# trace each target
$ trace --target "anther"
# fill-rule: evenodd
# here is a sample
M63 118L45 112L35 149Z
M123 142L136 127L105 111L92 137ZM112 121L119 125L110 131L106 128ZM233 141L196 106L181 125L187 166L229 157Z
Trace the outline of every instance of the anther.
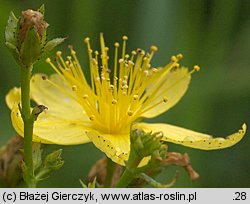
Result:
M75 85L72 86L72 91L75 91L73 92L77 91L77 86Z
M113 99L112 102L113 105L117 103L117 100Z
M163 102L165 103L169 100L168 99L165 95L163 98Z
M139 96L136 94L134 96L133 94L133 99L136 100L137 100Z
M177 56L172 56L171 59L172 62L174 62L178 61L176 57Z
M127 112L128 116L132 116L134 112L132 110L128 110Z
M95 120L95 116L93 115L92 115L88 118L92 121L94 121Z
M153 45L152 47L151 45L151 51L155 52L159 49L157 47Z
M179 59L179 60L183 58L183 56L180 52L178 55L177 53L177 59Z
M145 56L145 51L143 50L141 50L139 54L143 56L144 54Z
M46 60L46 63L50 63L51 61L50 57L49 59L48 57Z
M68 49L71 49L69 50L73 49L73 46L72 45L68 45Z
M56 54L59 58L62 54L62 52L61 51L57 51Z
M118 48L119 47L119 43L117 42L113 45Z
M84 40L84 43L88 43L90 40L89 36L88 38L87 36Z
M109 88L110 91L113 91L114 89L114 85L110 85Z
M128 85L124 85L123 87L122 85L122 89L128 89Z
M181 67L180 66L179 62L178 64L177 62L174 67L177 68Z
M194 70L198 72L199 70L200 72L200 67L197 65L195 65L194 68Z
M134 62L130 60L128 61L129 65L130 65L134 66Z
M133 50L131 53L132 55L136 55L136 51Z
M119 63L123 63L124 61L124 59L119 59Z
M87 99L88 98L88 94L84 94L83 97L83 99Z
M70 60L73 58L71 56L67 56L67 59Z
M155 73L159 72L158 71L158 69L156 68L152 68L152 72Z
M127 85L127 81L125 80L122 81L122 86L123 86Z
M124 35L122 38L124 41L128 40L128 37Z

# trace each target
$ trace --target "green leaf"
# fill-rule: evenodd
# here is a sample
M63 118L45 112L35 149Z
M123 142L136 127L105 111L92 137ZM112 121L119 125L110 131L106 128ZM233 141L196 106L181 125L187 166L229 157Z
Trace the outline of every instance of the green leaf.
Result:
M40 12L44 17L45 11L45 7L43 3L41 6L37 11Z
M62 149L59 149L47 155L43 162L43 164L39 170L36 175L36 179L39 180L43 180L49 177L53 172L58 170L63 166L64 162L61 157Z
M42 47L40 38L38 34L34 28L33 28L29 30L28 30L25 37L24 41L22 44L20 52L20 57L22 61L22 62L25 66L29 66L36 62L39 58L40 58L41 54Z
M43 52L46 53L50 51L58 45L65 41L66 38L56 38L52 40L51 40L48 42L47 43L44 48Z
M13 44L15 46L17 46L16 33L17 28L18 20L15 16L13 12L11 12L9 17L5 31L5 38L6 42Z
M33 143L32 147L33 151L33 155L32 153L33 158L33 162L34 170L38 169L42 164L42 152L43 150L41 148L41 144L39 143Z
M37 182L37 181L33 174L31 174L29 170L28 169L28 168L24 162L21 167L22 167L23 174L23 178L26 183L27 183L28 187L35 187Z
M64 163L64 162L61 157L62 151L62 149L58 149L60 150L57 150L53 152L46 156L45 160L44 161L44 167L53 170L51 171L55 171L61 168Z
M21 66L23 66L20 60L19 56L19 52L17 48L17 47L12 44L8 42L5 43L5 44L10 51L17 63Z

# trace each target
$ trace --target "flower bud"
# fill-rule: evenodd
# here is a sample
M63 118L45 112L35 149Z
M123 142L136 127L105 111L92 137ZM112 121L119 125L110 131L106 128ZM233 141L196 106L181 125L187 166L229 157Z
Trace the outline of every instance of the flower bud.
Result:
M162 144L161 139L162 139L162 135L160 132L154 133L150 133L152 132L147 133L140 129L136 129L131 132L131 151L134 151L138 157L143 158L152 155L155 151L156 150L160 149L160 148Z
M30 9L23 11L20 18L16 18L14 14L11 12L6 28L5 33L6 45L9 49L17 62L21 67L29 67L36 63L43 54L51 50L56 46L61 43L66 39L64 38L57 38L47 42L46 36L46 32L49 25L44 19L44 5L38 11L34 11Z
M27 37L27 32L31 29L35 29L36 33L41 41L43 37L46 30L49 25L45 20L44 22L44 18L43 14L38 11L34 11L30 9L29 9L25 11L22 11L22 15L19 21L20 21L19 31L18 35L19 43L23 44L22 43L24 42L26 35Z

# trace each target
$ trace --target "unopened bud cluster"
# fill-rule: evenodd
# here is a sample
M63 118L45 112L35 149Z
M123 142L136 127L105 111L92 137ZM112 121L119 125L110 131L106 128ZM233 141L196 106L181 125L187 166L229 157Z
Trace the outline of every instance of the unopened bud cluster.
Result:
M31 66L45 53L51 50L60 43L64 41L64 38L57 38L47 42L46 35L47 28L49 25L44 19L44 8L43 6L36 11L29 9L21 13L21 17L18 18L11 12L6 28L5 33L6 46L8 47L18 64L22 67L26 68Z

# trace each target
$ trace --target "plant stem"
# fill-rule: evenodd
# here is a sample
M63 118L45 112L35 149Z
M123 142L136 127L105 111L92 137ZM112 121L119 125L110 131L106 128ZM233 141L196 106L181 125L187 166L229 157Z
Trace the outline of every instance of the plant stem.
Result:
M21 113L24 125L24 161L27 169L27 173L29 178L32 178L34 174L33 166L32 145L32 139L33 131L34 119L32 115L31 116L30 97L30 82L31 74L33 66L27 67L29 68L23 67L21 69ZM35 186L34 182L28 182L26 181L28 185L28 187L35 187Z
M113 187L111 186L112 184L113 175L115 168L115 164L112 160L107 157L107 169L106 167L107 171L106 178L105 177L104 187Z
M126 166L126 168L118 182L116 186L118 188L123 188L127 187L134 178L135 176L135 174L137 167L141 161L142 160L137 157L135 157L133 161L134 162L132 162Z

